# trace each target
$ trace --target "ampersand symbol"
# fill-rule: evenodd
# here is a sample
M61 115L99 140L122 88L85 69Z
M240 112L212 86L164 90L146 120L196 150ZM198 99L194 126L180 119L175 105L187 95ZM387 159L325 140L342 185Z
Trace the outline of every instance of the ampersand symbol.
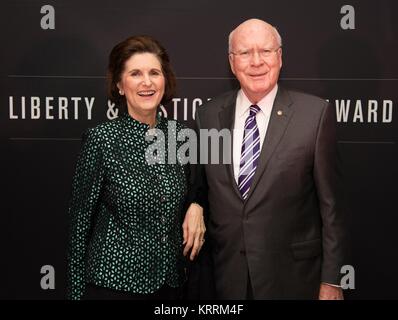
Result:
M118 117L118 111L119 111L117 107L114 106L116 105L109 100L108 101L108 106L107 115L108 119L112 120Z

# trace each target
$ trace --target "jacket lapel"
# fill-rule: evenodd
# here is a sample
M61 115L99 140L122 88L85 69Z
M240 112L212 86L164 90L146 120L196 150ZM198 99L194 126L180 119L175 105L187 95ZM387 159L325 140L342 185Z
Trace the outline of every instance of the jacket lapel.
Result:
M287 91L280 86L279 86L272 110L270 119L264 141L262 147L259 161L248 196L246 199L246 204L255 189L259 181L265 170L272 155L280 141L285 131L293 113L291 106L292 102Z
M241 198L241 194L240 193L234 177L233 166L233 130L235 117L236 101L238 90L234 90L225 100L225 102L220 111L218 115L219 118L220 130L224 129L228 129L231 134L231 144L229 148L231 163L224 166L226 168L228 177L230 182L230 184L233 188L238 197Z

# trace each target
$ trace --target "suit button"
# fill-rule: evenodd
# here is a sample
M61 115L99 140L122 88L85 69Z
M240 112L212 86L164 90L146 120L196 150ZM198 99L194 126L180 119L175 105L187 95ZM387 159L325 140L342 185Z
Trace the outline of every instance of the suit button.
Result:
M168 238L167 235L165 235L161 237L161 241L162 243L166 243Z
M162 215L160 218L161 223L164 224L166 223L166 219L165 216Z
M167 199L165 195L164 197L163 194L160 198L160 202L162 203L166 202Z
M244 256L246 255L246 251L244 250L240 250L240 254Z

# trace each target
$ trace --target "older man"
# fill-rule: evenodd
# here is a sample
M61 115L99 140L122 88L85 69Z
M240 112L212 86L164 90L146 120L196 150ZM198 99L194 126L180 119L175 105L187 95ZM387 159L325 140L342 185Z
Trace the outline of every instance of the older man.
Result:
M342 291L340 287L340 270L344 263L345 239L344 207L341 201L335 130L335 111L325 100L306 94L284 89L277 83L282 65L282 40L276 29L266 22L256 19L251 19L244 22L231 32L229 39L229 60L232 71L240 84L240 89L222 95L198 108L196 118L199 129L228 129L232 131L231 165L221 157L221 164L205 164L204 169L208 185L210 209L208 231L212 245L217 297L223 299L343 299ZM210 147L206 151L210 158L215 149Z

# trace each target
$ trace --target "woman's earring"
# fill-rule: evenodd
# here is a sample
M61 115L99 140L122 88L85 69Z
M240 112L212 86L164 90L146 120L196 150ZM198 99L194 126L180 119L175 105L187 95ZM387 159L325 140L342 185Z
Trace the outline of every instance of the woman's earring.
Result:
M123 95L123 91L121 90L119 90L119 94L122 95Z

